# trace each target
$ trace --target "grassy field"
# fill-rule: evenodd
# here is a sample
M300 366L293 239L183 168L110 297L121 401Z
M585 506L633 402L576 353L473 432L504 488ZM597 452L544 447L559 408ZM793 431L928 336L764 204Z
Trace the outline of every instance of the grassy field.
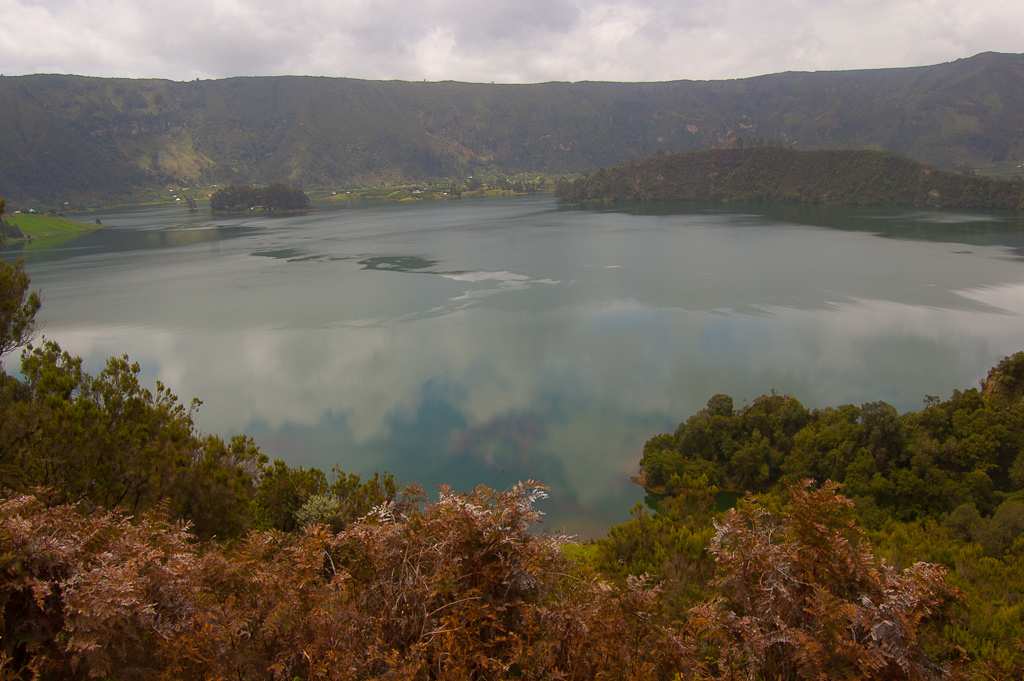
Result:
M23 239L7 239L7 243L22 243L24 248L36 248L57 245L86 232L103 228L99 225L89 224L80 222L59 216L43 214L4 214L4 220L20 229L25 236Z

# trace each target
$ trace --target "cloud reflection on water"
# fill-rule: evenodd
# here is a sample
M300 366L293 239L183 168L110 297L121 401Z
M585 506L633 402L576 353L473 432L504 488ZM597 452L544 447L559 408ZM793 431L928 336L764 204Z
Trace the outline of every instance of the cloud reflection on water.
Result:
M618 519L639 492L628 485L644 439L681 421L717 392L731 393L740 405L771 389L795 395L809 406L884 399L904 410L917 408L925 394L943 394L974 384L996 356L1015 350L1022 340L1019 315L952 310L870 301L847 302L830 310L766 309L764 316L656 309L629 300L538 315L498 313L484 309L419 320L398 326L345 329L279 329L196 334L140 327L59 329L63 345L93 361L124 350L181 394L205 399L199 420L206 430L225 434L242 431L259 436L268 453L290 457L293 463L368 472L378 468L396 472L407 482L504 485L529 476L549 482L557 494L596 511L613 498ZM989 304L1010 297L1019 306L1024 288L971 292ZM305 446L276 449L287 436Z
M714 393L729 393L739 406L772 389L794 395L809 407L887 399L901 410L918 409L925 394L943 395L975 384L998 358L1024 347L1024 269L1006 249L979 244L966 254L958 244L890 239L774 221L762 215L695 214L638 216L538 209L539 200L417 209L389 222L387 210L315 216L315 222L276 221L272 229L253 228L211 250L205 243L36 264L29 274L44 288L46 332L95 370L107 356L126 352L142 365L146 380L160 379L185 398L204 399L198 421L207 432L255 434L268 454L299 464L367 473L387 469L408 483L506 486L527 477L552 485L549 523L589 535L624 517L641 492L631 482L643 442L699 409ZM317 261L303 260L302 253L323 254Z

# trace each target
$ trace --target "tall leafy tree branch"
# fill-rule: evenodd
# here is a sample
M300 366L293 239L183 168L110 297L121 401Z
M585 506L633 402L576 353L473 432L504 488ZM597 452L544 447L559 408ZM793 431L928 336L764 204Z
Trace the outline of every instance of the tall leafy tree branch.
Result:
M24 270L24 262L20 259L13 265L0 261L0 357L29 342L36 329L35 316L41 305L41 299L38 291L29 292L30 279ZM0 196L0 219L2 219L6 200Z

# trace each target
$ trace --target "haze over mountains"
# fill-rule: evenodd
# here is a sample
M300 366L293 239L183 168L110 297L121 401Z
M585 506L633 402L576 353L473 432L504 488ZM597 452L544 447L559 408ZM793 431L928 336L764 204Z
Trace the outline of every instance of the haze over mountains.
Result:
M15 202L59 203L127 197L143 189L202 183L269 183L282 180L308 190L387 181L423 181L476 174L571 173L613 165L663 149L673 151L705 149L737 136L805 149L885 149L948 169L1024 160L1024 55L988 53L929 67L835 72L791 72L738 80L643 83L580 82L507 85L449 82L370 81L315 77L258 77L186 82L51 75L0 77L0 194Z

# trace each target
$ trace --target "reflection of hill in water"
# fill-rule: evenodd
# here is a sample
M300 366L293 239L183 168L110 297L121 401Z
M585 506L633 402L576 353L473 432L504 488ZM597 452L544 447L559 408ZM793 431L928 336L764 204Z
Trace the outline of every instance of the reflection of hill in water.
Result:
M5 246L0 250L21 256L30 262L67 258L67 250L73 250L77 255L137 251L181 247L242 237L254 232L257 228L246 226L213 226L178 228L144 229L121 229L115 223L103 229L72 236L13 243Z
M774 205L700 202L674 202L666 201L618 205L612 208L605 205L563 206L562 210L609 211L648 216L693 215L713 216L726 214L732 223L756 226L765 222L797 224L846 231L865 232L888 238L907 239L978 246L1002 246L1012 249L1017 256L1024 258L1024 214L1015 211L941 210L799 204L778 204Z
M483 459L495 466L496 462L494 448L502 444L511 445L516 461L523 466L528 466L534 441L545 433L545 423L539 415L527 413L528 414L510 414L494 418L487 422L465 430L458 430L452 437L452 451L457 454L469 454Z

